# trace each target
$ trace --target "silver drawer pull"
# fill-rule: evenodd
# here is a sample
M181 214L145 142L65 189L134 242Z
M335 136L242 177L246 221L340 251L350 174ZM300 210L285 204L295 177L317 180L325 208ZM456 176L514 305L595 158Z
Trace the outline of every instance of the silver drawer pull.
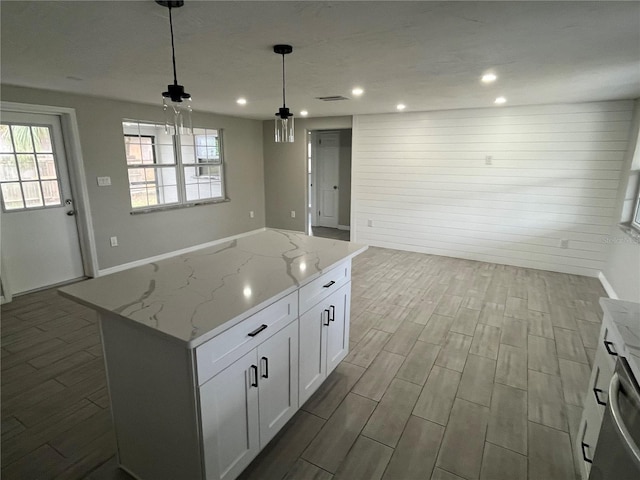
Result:
M324 285L323 284L323 288L328 288L335 284L335 281L330 281L330 282Z
M248 336L253 337L257 335L268 327L266 324L262 324L262 325L253 331L249 333L248 332Z

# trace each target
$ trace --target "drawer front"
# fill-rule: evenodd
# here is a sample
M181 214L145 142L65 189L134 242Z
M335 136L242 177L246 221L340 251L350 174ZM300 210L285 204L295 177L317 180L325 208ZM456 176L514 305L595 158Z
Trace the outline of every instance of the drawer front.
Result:
M601 419L604 413L608 399L608 389L610 381L614 371L611 365L609 356L603 348L598 348L596 354L589 385L586 401L592 401L597 405L596 409Z
M202 385L206 381L283 328L298 316L298 304L297 291L293 293L272 304L200 346L196 350L196 359L198 384Z
M585 405L574 449L574 453L581 468L580 474L584 480L588 479L599 435L602 423L602 418L598 413L597 409L598 405L593 401L588 400Z
M318 278L300 288L299 292L300 314L305 312L331 294L336 291L350 280L351 274L351 262L350 259L331 270L323 274Z
M621 339L618 335L617 329L612 326L612 322L606 314L603 319L600 336L598 348L603 350L612 371L614 370L618 356L622 354L623 350L623 343Z

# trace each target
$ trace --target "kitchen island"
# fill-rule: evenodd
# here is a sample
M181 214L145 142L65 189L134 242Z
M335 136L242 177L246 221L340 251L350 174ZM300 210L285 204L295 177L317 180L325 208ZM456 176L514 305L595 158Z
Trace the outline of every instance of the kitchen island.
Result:
M233 479L239 475L348 353L351 267L351 259L368 247L352 243L307 236L301 233L271 229L186 254L62 288L59 293L98 311L105 356L108 386L116 434L118 464L138 479Z

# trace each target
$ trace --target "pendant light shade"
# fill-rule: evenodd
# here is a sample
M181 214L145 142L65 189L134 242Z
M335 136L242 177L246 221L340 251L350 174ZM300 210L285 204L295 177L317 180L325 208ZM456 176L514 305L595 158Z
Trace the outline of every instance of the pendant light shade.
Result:
M291 45L276 45L272 48L276 54L282 55L282 85L283 105L276 114L275 127L275 143L290 143L294 142L294 120L293 115L286 106L286 95L285 88L286 84L285 79L285 55L290 54L293 50Z
M161 1L157 0L156 3L169 9L169 13L172 53L173 75L173 84L167 85L167 91L162 93L163 101L163 108L165 115L165 133L173 135L188 133L192 133L192 127L191 114L192 110L191 103L191 95L185 91L184 86L179 84L177 80L174 39L172 19L172 9L182 7L185 1Z

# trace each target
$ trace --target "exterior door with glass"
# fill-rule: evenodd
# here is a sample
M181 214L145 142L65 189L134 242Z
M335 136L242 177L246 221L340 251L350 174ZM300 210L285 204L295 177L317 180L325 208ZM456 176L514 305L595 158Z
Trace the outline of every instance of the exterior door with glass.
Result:
M60 118L54 115L2 112L0 127L0 184L2 204L0 227L3 267L3 284L13 295L83 277L84 273L73 199L71 191Z

